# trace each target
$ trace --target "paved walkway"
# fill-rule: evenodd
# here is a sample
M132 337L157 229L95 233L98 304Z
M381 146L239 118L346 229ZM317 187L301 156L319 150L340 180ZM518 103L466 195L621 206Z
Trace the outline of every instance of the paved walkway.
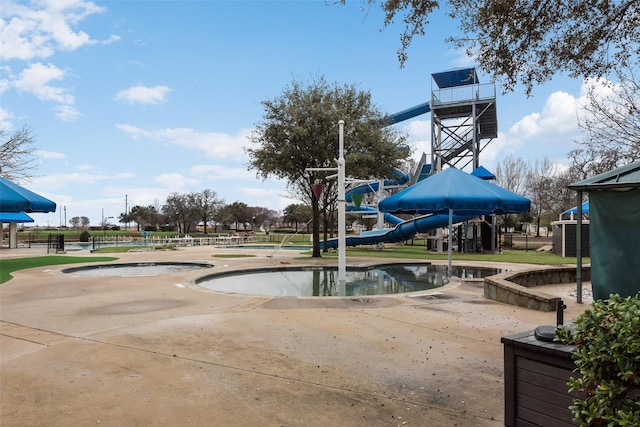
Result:
M143 277L83 277L62 273L64 267L54 266L16 272L12 280L0 286L0 422L2 426L330 426L503 426L504 417L502 336L555 322L555 313L541 313L483 299L481 282L460 283L449 288L418 294L361 298L277 298L216 293L190 284L203 271ZM288 264L336 263L323 260L298 260L296 251L255 251L255 258L213 258L214 254L229 253L235 250L202 247L163 252L141 252L118 254L120 262L181 261L214 263L213 271ZM546 291L563 297L567 305L566 320L574 317L588 306L575 304L575 292L570 285L547 286ZM0 250L0 261L19 252L35 255L32 249ZM348 264L364 264L379 260L348 258ZM67 255L92 256L81 252Z

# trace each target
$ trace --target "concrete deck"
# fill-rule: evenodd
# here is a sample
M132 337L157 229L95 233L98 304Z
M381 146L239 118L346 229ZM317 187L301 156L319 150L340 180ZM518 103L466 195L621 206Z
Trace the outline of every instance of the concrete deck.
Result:
M360 298L280 298L216 293L189 284L195 277L216 271L283 264L335 264L335 260L298 261L296 251L255 250L256 258L213 258L212 254L248 251L194 247L168 252L140 252L117 254L121 262L166 261L210 262L215 265L211 270L143 277L76 277L61 272L63 265L16 272L12 280L0 286L0 422L2 426L280 426L502 426L504 421L503 360L501 337L555 322L555 313L545 313L484 299L482 282L459 283L446 289L414 294ZM564 319L571 320L588 306L575 304L575 285L544 286L544 292L561 296L568 306ZM0 250L0 258L40 255L34 249ZM381 261L348 258L349 265ZM67 255L93 256L86 252L74 252Z

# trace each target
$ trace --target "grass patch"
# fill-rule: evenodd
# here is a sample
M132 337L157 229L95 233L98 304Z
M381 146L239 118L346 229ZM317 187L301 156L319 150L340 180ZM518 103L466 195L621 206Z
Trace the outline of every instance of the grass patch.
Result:
M214 254L213 257L220 258L244 258L255 257L255 255L247 254Z
M0 270L0 284L9 280L13 277L10 273L20 270L55 265L95 262L109 262L119 259L115 257L83 257L61 256L43 256L39 257L35 257L8 259L0 261L2 267Z
M524 251L516 250L503 250L502 254L478 253L452 253L452 260L457 261L476 261L497 262L518 263L542 265L557 265L576 264L578 260L574 257L562 257L549 252ZM404 245L406 246L388 246L382 250L375 249L374 247L359 247L347 249L347 256L356 257L383 258L397 259L404 258L408 259L431 260L448 260L448 255L446 252L440 254L426 251L425 247ZM322 258L338 258L338 251L322 253ZM590 258L583 258L583 264L590 264ZM311 255L311 251L304 254Z

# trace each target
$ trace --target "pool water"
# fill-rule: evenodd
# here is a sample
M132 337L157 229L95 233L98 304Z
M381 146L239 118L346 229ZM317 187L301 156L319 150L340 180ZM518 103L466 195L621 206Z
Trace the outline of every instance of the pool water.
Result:
M198 279L197 284L210 290L246 294L270 296L292 296L296 297L313 296L360 296L393 294L422 291L434 289L448 284L447 266L441 265L411 264L413 265L387 265L366 269L346 269L346 284L342 289L338 284L336 267L300 268L278 268L267 271L241 272L223 275L209 275ZM501 269L454 266L452 270L452 277L465 278L479 278L499 273Z
M115 276L120 277L143 276L152 276L160 274L166 274L191 271L213 267L213 265L202 263L183 263L161 262L150 262L147 263L104 264L69 268L63 270L63 273L70 274L74 276Z

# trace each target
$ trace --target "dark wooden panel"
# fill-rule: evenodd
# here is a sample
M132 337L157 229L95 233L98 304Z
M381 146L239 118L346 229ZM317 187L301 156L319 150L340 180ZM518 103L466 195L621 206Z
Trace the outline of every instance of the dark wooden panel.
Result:
M525 421L530 423L530 425L546 427L576 427L573 423L562 420L552 417L540 412L526 408L518 407L518 411L517 420ZM516 425L520 425L517 421Z
M566 393L568 390L567 379L561 379L542 375L529 371L524 370L522 371L518 370L516 373L516 380L517 384L516 387L521 383L525 383L534 385L558 392L562 393L562 392Z
M541 387L526 383L518 383L518 393L530 397L537 399L556 406L568 408L573 402L573 397L566 392L563 393L554 391Z
M571 375L575 366L572 361L569 368L562 366L553 365L546 363L541 363L540 361L529 358L521 357L516 358L517 369L532 371L540 374L557 378L566 378L567 382Z
M553 404L518 393L517 396L517 417L526 419L521 412L524 409L538 413L541 413L549 417L568 423L572 422L573 415L567 406L560 406Z
M521 357L554 366L571 370L576 369L570 352L563 352L555 351L555 349L542 347L543 346L537 347L528 346L526 347L514 347L514 353L517 359Z
M537 424L534 424L524 420L520 419L516 419L514 422L513 426L516 427L541 427Z

